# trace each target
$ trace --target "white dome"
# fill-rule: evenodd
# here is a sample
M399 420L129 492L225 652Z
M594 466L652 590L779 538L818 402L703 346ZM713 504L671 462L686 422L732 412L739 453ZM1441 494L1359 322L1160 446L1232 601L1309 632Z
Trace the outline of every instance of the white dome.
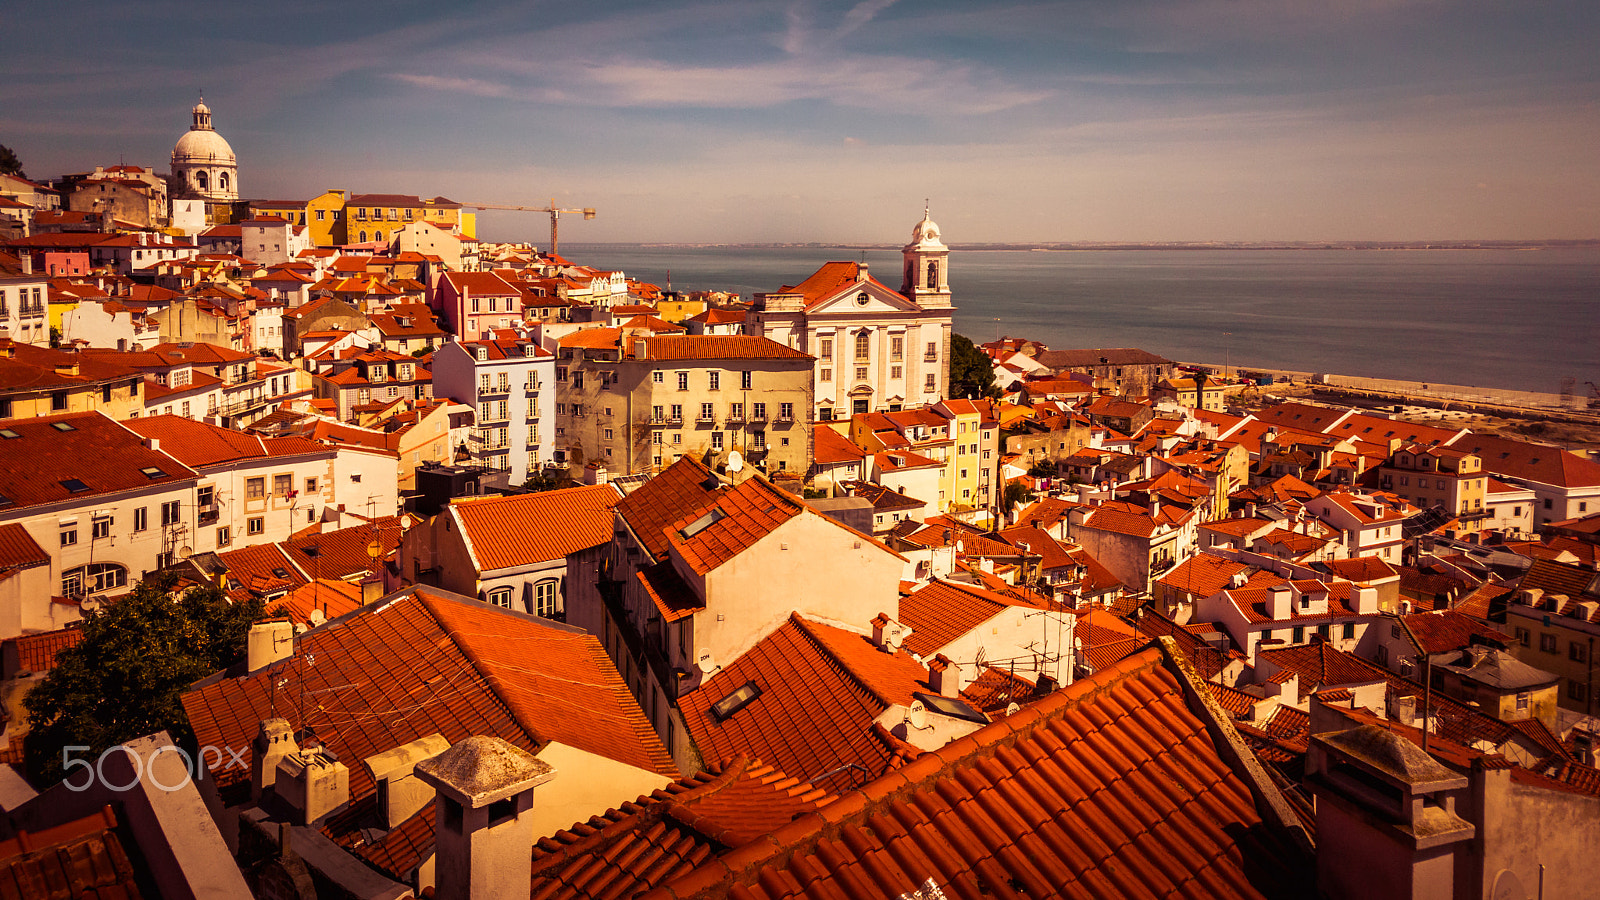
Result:
M236 157L228 142L216 132L211 130L191 130L182 135L176 144L173 153L173 163L211 163L236 164Z
M911 245L931 248L936 247L942 248L941 233L939 226L931 220L931 213L925 209L925 218L914 226L911 241Z

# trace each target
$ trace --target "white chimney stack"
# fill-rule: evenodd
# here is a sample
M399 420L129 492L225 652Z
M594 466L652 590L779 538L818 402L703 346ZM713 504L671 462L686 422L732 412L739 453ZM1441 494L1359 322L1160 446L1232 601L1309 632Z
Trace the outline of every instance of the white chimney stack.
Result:
M287 721L281 718L269 718L261 722L254 742L251 775L251 795L253 800L259 801L266 790L274 786L279 762L290 754L298 752L292 729Z
M929 683L933 691L944 697L951 698L958 697L960 690L960 668L941 653L935 656L929 664Z
M554 767L498 737L476 736L463 740L437 756L415 764L415 776L436 789L435 867L435 897L439 900L526 900L529 891L530 851L534 841L532 807L534 789L556 776Z
M258 623L250 627L247 639L247 670L252 673L293 655L294 649L294 623L285 620Z
M292 808L299 824L308 825L346 806L349 800L349 770L332 752L321 746L313 746L287 755L279 761L274 789L278 797Z

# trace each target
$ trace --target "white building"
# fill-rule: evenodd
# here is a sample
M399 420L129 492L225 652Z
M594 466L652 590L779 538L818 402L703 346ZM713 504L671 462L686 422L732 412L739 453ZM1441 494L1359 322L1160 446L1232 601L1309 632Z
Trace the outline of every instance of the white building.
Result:
M473 464L510 472L510 483L516 485L554 462L556 397L554 356L529 337L448 343L435 352L432 363L434 395L471 406L476 412L477 428L467 444Z
M815 356L815 417L817 421L938 402L947 397L948 364L953 306L948 280L948 248L941 242L939 227L926 215L913 229L912 241L903 248L903 286L896 292L871 276L865 263L828 262L800 284L757 295L744 325L744 333L768 338Z
M237 159L229 143L212 128L211 111L202 99L192 110L193 122L189 131L180 137L173 150L171 167L174 178L183 193L205 200L209 209L224 208L239 198L237 179ZM213 213L210 217L216 222L217 216Z

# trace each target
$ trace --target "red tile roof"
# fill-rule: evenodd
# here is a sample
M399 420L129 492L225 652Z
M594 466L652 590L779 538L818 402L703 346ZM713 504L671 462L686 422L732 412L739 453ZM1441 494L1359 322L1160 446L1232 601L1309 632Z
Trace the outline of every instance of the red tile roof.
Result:
M9 420L0 425L19 436L0 440L0 495L11 501L1 509L15 509L180 482L197 477L194 472L167 454L147 448L140 436L98 412ZM88 488L75 493L62 483L75 478ZM146 475L147 468L159 474Z
M908 651L923 657L929 657L954 641L1011 607L1022 606L1034 609L1048 609L1050 605L1041 599L1030 602L1026 595L1004 595L971 585L939 580L933 580L901 598L899 608L900 621L913 629L903 644Z
M661 615L664 622L674 622L706 609L704 600L687 585L677 573L670 561L664 561L640 570L636 576Z
M829 795L742 754L722 765L713 765L693 778L682 780L539 841L534 848L531 895L536 900L606 900L634 896L687 873L696 866L782 826L830 799Z
M81 628L73 627L57 630L23 635L5 640L5 660L8 667L4 677L10 677L19 672L44 673L55 667L57 654L82 642L83 634Z
M615 508L653 558L662 558L670 545L666 531L673 522L690 515L697 517L715 502L717 486L720 482L712 471L686 455L632 491Z
M378 561L385 559L396 551L403 537L407 520L397 516L378 517L370 523L326 532L303 534L283 543L285 553L315 579L347 579L371 571L375 563L368 547L375 539L379 546Z
M140 890L141 874L131 862L118 834L118 822L109 805L89 816L46 829L20 832L0 842L0 895L21 898L70 897L74 900L137 900L146 895Z
M812 360L809 355L766 338L750 335L685 335L667 334L644 338L649 359L668 361L691 360L755 359ZM632 356L632 346L623 349Z
M692 512L673 522L666 538L694 571L701 575L707 574L750 547L781 525L807 509L801 501L775 487L759 476L752 476L737 486L723 491L717 496L714 510L702 514ZM686 531L703 515L713 516L714 521L685 536Z
M1045 698L1014 715L948 744L660 890L648 898L737 896L746 900L811 897L897 897L932 886L950 895L1026 895L1034 897L1258 897L1300 895L1310 890L1311 854L1280 794L1260 775L1231 762L1239 745L1213 740L1231 740L1232 727L1190 707L1177 670L1153 648Z
M1508 650L1512 640L1510 635L1492 628L1456 611L1451 610L1431 611L1399 617L1402 623L1423 652L1430 654L1462 649L1473 643L1482 642Z
M1229 586L1234 576L1251 569L1249 565L1206 553L1202 553L1186 560L1157 582L1169 589L1183 592L1202 598L1211 596Z
M892 655L880 651L864 636L815 622L796 614L737 659L726 663L714 677L679 702L687 728L706 759L721 759L745 752L771 762L782 771L813 780L833 771L824 785L851 785L864 780L859 770L836 772L841 766L860 766L870 778L884 772L893 752L869 731L874 721L892 703L910 704L913 691L929 691L926 669L903 650ZM755 682L761 695L720 723L711 713L711 706L748 682Z
M285 717L295 729L309 728L350 766L351 814L329 822L325 829L337 841L347 844L361 837L359 822L372 807L375 787L359 760L437 732L453 743L475 735L493 735L534 753L552 740L654 773L678 776L670 758L597 640L577 629L430 588L406 589L301 636L296 657L243 677L212 676L185 693L182 700L199 743L220 746L249 746L263 718ZM249 779L247 770L218 770L219 789ZM304 706L288 701L304 692L319 699ZM431 844L431 815L417 826L429 830L424 846Z
M50 556L32 537L21 523L8 523L0 526L0 578L4 578L14 571L49 564Z
M1600 463L1582 457L1558 447L1477 434L1468 434L1455 441L1454 448L1469 450L1480 457L1484 471L1554 486L1571 487L1586 487L1600 485Z
M813 451L814 461L819 465L829 465L855 463L861 463L867 455L865 451L827 424L818 423L813 425Z
M446 512L457 521L480 572L565 558L568 554L610 541L613 533L613 509L621 498L611 485L595 485L529 494L455 501Z

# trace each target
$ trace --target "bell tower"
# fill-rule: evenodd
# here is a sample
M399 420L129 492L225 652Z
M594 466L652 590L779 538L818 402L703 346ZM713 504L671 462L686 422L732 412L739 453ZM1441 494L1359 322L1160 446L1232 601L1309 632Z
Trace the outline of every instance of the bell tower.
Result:
M923 308L953 308L948 281L948 268L949 248L942 243L939 226L931 220L930 208L926 206L924 218L914 226L911 242L902 249L904 275L900 293Z

